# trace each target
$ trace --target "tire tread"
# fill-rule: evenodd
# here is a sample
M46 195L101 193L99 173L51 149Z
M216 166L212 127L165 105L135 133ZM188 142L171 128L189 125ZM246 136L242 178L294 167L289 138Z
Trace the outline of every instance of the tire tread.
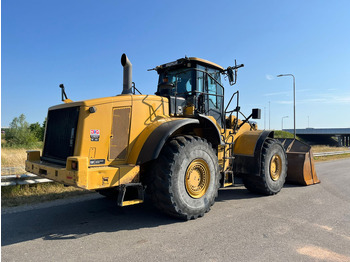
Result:
M177 205L174 199L174 195L171 191L171 180L176 156L182 152L185 147L190 147L195 143L205 144L207 150L211 150L215 154L211 144L202 138L194 136L185 135L176 137L167 142L167 143L162 150L157 160L156 159L152 165L150 165L148 174L151 178L147 182L147 189L155 206L162 211L172 216L187 220L204 216L205 213L209 211L211 206L213 205L218 194L219 185L218 170L216 170L215 179L217 180L215 184L215 193L214 198L210 199L209 204L204 211L198 214L191 212L191 210L181 210Z
M250 191L254 193L257 193L265 195L273 195L278 193L281 189L277 190L278 191L271 190L271 189L268 185L266 178L267 174L265 174L265 165L266 161L265 160L270 149L274 144L279 144L283 150L281 143L277 140L273 139L266 139L263 145L261 157L261 172L259 176L255 176L247 174L244 175L243 181L246 188ZM285 167L287 171L287 162L286 153L283 151L285 155ZM281 178L282 188L285 181L285 176Z

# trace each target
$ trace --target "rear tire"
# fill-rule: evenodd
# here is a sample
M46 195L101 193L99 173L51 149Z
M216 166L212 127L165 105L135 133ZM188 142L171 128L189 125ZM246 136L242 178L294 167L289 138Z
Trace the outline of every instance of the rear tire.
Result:
M170 140L163 148L157 160L153 162L151 167L148 168L148 174L151 178L147 180L147 190L150 195L155 206L160 210L172 216L178 217L186 220L195 219L204 215L214 203L218 193L219 183L219 178L218 159L211 145L204 139L198 137L186 136L180 136Z
M271 195L276 194L283 188L285 181L287 173L287 157L284 149L282 145L278 140L272 139L266 139L263 146L261 157L261 171L259 176L247 175L243 176L243 181L245 186L249 191L266 195Z

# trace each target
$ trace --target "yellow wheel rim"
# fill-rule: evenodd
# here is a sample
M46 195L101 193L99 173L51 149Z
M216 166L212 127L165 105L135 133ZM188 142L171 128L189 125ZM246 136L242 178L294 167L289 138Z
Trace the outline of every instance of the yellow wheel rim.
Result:
M188 193L192 198L201 198L206 192L209 186L210 180L210 172L209 168L207 164L204 160L200 159L194 159L190 164L187 169L185 177L185 186Z
M273 156L270 163L270 175L273 181L277 181L280 177L282 170L282 161L280 156L276 154L276 155Z

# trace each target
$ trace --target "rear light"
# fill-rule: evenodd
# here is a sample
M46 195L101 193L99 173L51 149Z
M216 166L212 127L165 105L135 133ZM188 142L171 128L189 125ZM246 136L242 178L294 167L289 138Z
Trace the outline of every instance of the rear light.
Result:
M71 169L74 170L78 170L78 162L76 161L72 161L71 164Z

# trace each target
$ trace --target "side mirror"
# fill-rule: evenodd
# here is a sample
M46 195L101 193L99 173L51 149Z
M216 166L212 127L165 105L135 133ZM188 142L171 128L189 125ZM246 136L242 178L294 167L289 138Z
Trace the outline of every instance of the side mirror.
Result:
M261 109L252 109L252 119L261 119Z
M234 73L232 68L230 67L228 67L227 70L227 74L230 84L233 83L234 83Z
M232 87L232 85L236 84L237 76L237 69L242 68L240 67L244 67L244 64L237 65L236 61L235 59L235 64L232 68L231 66L226 69L225 72L228 77L229 81L229 83Z

